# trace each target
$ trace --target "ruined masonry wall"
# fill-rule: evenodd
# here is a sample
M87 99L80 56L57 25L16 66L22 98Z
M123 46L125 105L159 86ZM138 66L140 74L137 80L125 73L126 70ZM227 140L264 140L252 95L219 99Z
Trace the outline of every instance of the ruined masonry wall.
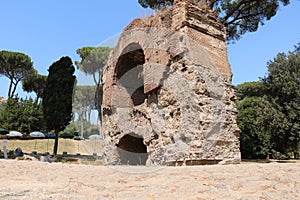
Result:
M231 85L231 72L227 57L226 38L225 28L210 11L200 8L196 5L182 1L175 1L172 9L144 19L137 19L127 26L122 34L116 47L111 54L103 75L103 133L105 140L105 157L108 164L142 164L149 163L153 165L195 164L240 163L239 136L239 130L236 124L235 99L234 89Z

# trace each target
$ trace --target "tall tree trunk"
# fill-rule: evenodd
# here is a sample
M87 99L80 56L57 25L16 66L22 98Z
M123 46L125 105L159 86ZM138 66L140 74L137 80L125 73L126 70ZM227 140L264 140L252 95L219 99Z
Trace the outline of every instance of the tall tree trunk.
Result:
M97 121L97 125L99 130L97 131L99 131L99 135L102 135L101 130L102 132L101 128L102 130L102 125L100 121L100 117L98 114ZM98 123L99 121L99 125Z
M88 121L91 125L91 107L89 105L88 110Z
M84 137L83 136L83 125L84 111L80 110L79 114L78 118L79 116L78 120L80 121L80 136Z
M80 134L82 138L83 136L83 122L82 117L80 121L81 127L81 134Z
M11 95L10 93L11 96L9 97L14 97L15 91L16 93L17 86L19 82L19 80L15 82L17 83L13 83L12 81L12 92L10 87L10 91Z
M96 85L95 101L96 108L98 112L98 114L100 121L100 125L102 125L102 116L101 112L102 98L102 90L100 90L100 83Z
M58 147L58 137L59 139L58 135L58 131L55 131L55 138L53 151L53 155L57 155Z
M15 93L17 86L17 84L14 84L13 86L13 90L11 92L11 97L13 97Z
M8 92L8 97L12 97L11 94L12 87L13 83L13 79L12 81L11 79Z

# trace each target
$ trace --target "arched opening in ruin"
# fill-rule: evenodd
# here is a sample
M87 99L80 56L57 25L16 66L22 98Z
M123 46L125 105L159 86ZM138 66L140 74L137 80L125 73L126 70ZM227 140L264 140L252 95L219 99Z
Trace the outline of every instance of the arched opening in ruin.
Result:
M143 69L143 65L145 62L145 57L144 52L141 46L137 43L132 43L125 48L122 53L118 60L115 71L115 76L117 80L117 83L125 87L127 91L131 97L132 103L134 106L141 105L145 100L147 96L144 93L144 84Z
M148 158L147 150L147 146L144 143L144 139L135 134L131 133L126 135L121 138L118 144L116 144L120 160L120 164L137 165L146 165L146 162Z

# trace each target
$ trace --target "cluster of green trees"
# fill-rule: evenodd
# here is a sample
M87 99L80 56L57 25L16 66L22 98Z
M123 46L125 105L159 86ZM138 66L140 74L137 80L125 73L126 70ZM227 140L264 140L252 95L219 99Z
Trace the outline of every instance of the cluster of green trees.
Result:
M38 100L42 95L43 91L38 88L45 87L46 80L46 76L38 75L29 56L25 54L17 52L4 51L0 51L0 76L5 76L10 80L8 92L8 100L0 106L0 126L9 130L17 130L23 133L29 133L35 130L41 130L44 128L43 113L42 105L40 104ZM38 97L35 101L32 98L26 99L19 98L16 93L16 89L19 83L23 82L23 89L26 91L35 91ZM41 82L34 81L35 77L41 78Z
M0 75L2 75L8 78L9 78L10 82L9 86L8 95L9 98L14 97L18 84L23 80L32 75L36 73L36 71L33 67L33 62L32 62L30 57L25 54L17 52L1 51L0 52Z
M54 154L57 154L58 137L58 133L63 130L69 123L72 117L72 102L73 88L75 81L74 73L75 69L70 58L68 57L63 57L58 61L54 62L49 68L49 75L47 76L38 75L29 56L18 52L0 51L0 74L10 79L10 82L7 102L1 106L0 126L9 130L18 130L24 133L29 133L35 130L41 130L54 131L55 137ZM37 98L34 101L32 98L26 99L19 99L15 93L17 86L21 82L23 82L23 89L29 92L33 91L37 94ZM38 98L43 98L41 103Z
M270 155L274 157L279 152L282 158L287 158L294 157L299 158L300 146L300 44L295 49L287 54L283 53L279 53L276 58L268 63L268 74L258 82L247 82L237 86L238 108L238 124L241 131L240 137L242 157L247 158L265 158Z
M96 109L100 113L101 109L102 89L101 82L102 70L107 61L108 56L111 49L108 47L84 47L77 50L77 52L81 58L81 61L75 63L80 70L92 76L96 86L78 86L74 87L76 82L76 77L74 76L75 68L72 61L69 57L63 57L51 65L48 70L49 72L48 76L40 75L34 67L30 57L24 53L5 51L0 51L0 76L6 76L10 81L7 102L0 106L0 126L9 130L17 130L23 133L28 134L33 131L39 130L45 132L54 132L55 137L54 150L55 155L57 152L58 138L60 134L69 133L71 129L74 135L76 134L73 123L65 130L71 120L74 120L74 113L77 113L79 121L81 122L81 132L83 132L83 126L88 127L93 132L94 130L91 125L85 125L91 122L91 111ZM23 90L27 92L35 92L36 98L23 99L18 97L16 93L16 89L19 83L22 83Z
M27 99L23 99L16 96L17 97L9 98L5 104L1 105L0 110L0 124L2 128L6 128L8 130L15 130L19 131L23 133L29 133L33 131L40 130L44 127L43 120L43 114L42 105L38 102L37 101L32 99L32 98Z

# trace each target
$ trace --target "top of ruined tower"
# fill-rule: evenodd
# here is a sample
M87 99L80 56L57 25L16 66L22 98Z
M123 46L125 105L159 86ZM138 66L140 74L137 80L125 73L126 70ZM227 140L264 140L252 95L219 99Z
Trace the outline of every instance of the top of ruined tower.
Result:
M212 12L210 8L207 5L207 0L174 0L174 3L172 4L177 5L183 3L194 5L200 8L205 10L210 11Z
M226 29L224 25L219 19L215 12L212 11L207 5L206 0L174 0L173 6L157 11L156 13L145 18L138 18L133 20L124 30L121 35L117 45L111 56L117 58L122 54L124 54L126 49L125 47L131 43L138 43L144 51L151 51L148 49L162 49L161 45L165 45L166 49L162 52L160 54L162 58L161 64L167 65L170 59L169 57L176 56L178 52L189 52L189 59L194 61L199 60L198 64L212 68L213 68L229 82L232 80L232 74L228 60L226 42ZM177 41L170 41L170 35L175 34L194 42L188 44L186 42L179 42L180 45L175 45ZM107 65L107 68L115 65L116 60L110 59ZM154 56L146 53L149 56L145 59L150 59ZM170 47L172 47L173 51L170 51Z
M226 34L224 25L218 18L215 12L212 11L207 5L206 0L174 0L173 6L159 11L155 14L143 19L139 18L135 19L126 27L124 31L135 29L151 27L154 28L169 28L175 31L185 27L189 27L196 30L212 36L226 42Z

